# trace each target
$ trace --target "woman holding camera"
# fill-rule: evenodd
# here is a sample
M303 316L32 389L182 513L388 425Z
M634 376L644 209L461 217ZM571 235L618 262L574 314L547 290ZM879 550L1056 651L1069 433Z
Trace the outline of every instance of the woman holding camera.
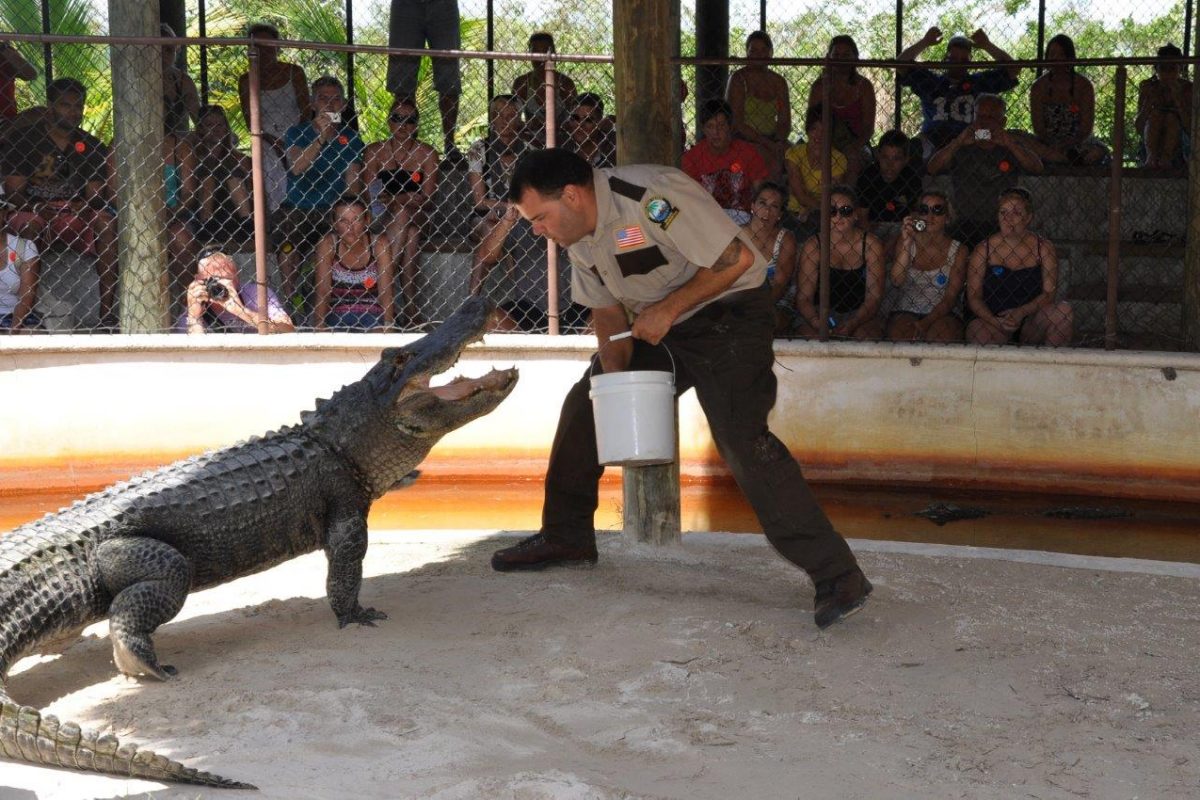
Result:
M951 217L951 206L946 193L932 190L921 193L914 213L903 220L895 260L891 268L891 281L897 292L888 321L886 337L895 341L958 342L963 339L963 324L959 310L959 300L966 278L967 248L946 233Z
M877 316L885 285L884 247L880 239L860 226L857 195L853 189L844 185L831 187L828 333L832 338L881 339L883 327ZM819 308L820 242L818 234L805 241L802 249L795 306L797 311L794 333L808 337L817 335L821 322Z
M226 253L209 249L200 254L195 276L186 293L186 313L176 324L175 329L193 335L220 332L249 333L257 332L258 312L257 284L241 285L236 264ZM267 333L284 333L295 330L292 321L275 294L268 287Z

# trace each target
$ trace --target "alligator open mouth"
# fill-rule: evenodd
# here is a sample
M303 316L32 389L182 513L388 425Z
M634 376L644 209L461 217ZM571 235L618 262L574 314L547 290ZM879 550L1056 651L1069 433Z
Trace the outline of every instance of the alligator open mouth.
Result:
M517 371L514 367L502 370L493 369L479 378L470 378L462 376L456 377L444 384L438 386L428 387L435 396L444 401L455 401L465 399L479 392L501 392L506 393L517 380Z

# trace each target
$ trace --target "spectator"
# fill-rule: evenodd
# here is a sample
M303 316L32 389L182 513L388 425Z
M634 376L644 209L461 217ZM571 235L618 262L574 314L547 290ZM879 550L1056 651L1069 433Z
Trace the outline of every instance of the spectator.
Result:
M421 227L428 222L428 210L438 181L438 158L434 148L416 139L419 121L417 106L411 99L396 99L387 119L391 137L367 147L364 168L364 177L376 209L372 214L385 229L393 259L392 274L400 276L405 302L405 325L418 325L419 262L421 245Z
M502 261L507 262L506 275L499 292L505 299L499 303L493 318L491 329L500 332L519 331L545 333L549 330L547 241L533 233L532 225L521 217L515 205L510 205L476 250L469 289L471 294L481 293L493 268ZM570 270L566 252L560 248L557 259L559 300L557 306L561 328L565 331L586 331L589 325L587 308L569 302Z
M392 259L390 245L386 237L376 236L370 232L370 214L365 202L354 196L345 196L333 205L333 230L325 236L318 245L315 272L315 325L320 330L328 329L361 332L390 328L395 322Z
M188 135L192 123L198 120L200 103L197 89L191 77L176 64L178 47L168 44L161 47L163 79L164 129L181 137ZM160 35L165 38L178 36L170 26L163 22L160 26Z
M361 190L359 175L364 146L357 133L344 122L342 115L346 105L342 83L332 76L324 76L313 82L312 91L314 112L312 121L296 125L288 130L285 139L289 169L287 199L279 210L275 227L276 241L284 296L290 299L297 287L296 278L302 254L329 231L330 213L336 200L346 193L356 193Z
M1154 76L1139 83L1135 128L1142 137L1142 165L1149 168L1182 169L1186 163L1189 155L1192 114L1192 82L1181 77L1181 64L1161 62L1154 66ZM1182 58L1182 51L1173 44L1169 43L1156 51L1159 59Z
M809 108L820 107L824 93L823 85L827 76L830 83L831 113L833 117L833 146L847 157L847 167L844 181L853 183L870 156L870 143L874 132L876 107L876 90L871 81L858 73L855 64L829 66L810 87L807 104ZM859 53L855 40L848 35L836 35L831 40L825 57L845 61L858 61Z
M258 47L259 71L260 125L264 139L273 146L281 148L288 129L309 119L312 111L307 77L302 66L278 60L278 44L280 34L276 26L266 23L255 23L248 27L247 34ZM250 128L250 112L249 71L239 75L238 84L240 106L246 125Z
M312 111L307 76L301 66L278 60L278 47L274 44L281 37L276 27L266 23L256 23L249 27L247 34L258 45L259 69L260 126L262 132L265 187L268 199L268 210L273 212L282 204L287 192L287 168L285 160L285 136L291 127L305 122L311 118ZM248 130L251 129L250 113L249 73L247 70L238 79L240 108Z
M258 292L256 284L240 284L236 263L227 255L216 249L202 251L198 261L195 278L186 290L186 312L176 323L175 330L193 335L227 332L236 333L253 333L258 331ZM267 333L284 333L294 331L294 325L273 291L268 288Z
M1056 163L1093 164L1103 161L1109 155L1105 145L1093 135L1095 108L1095 95L1092 81L1076 71L1073 64L1065 63L1077 58L1073 40L1065 34L1058 34L1050 39L1045 48L1045 59L1055 63L1033 83L1030 94L1030 112L1035 141L1043 146L1036 151L1042 160Z
M196 194L195 159L189 137L181 137L165 130L160 146L163 168L164 202L166 212L167 246L168 296L177 303L190 280L195 257L195 242L191 228ZM117 196L117 180L116 161L120 156L121 147L115 140L108 153L108 190L110 196ZM172 309L172 317L181 307L175 304Z
M931 154L947 144L974 120L976 97L981 94L1007 91L1018 85L1019 67L1002 67L971 73L964 64L971 60L973 44L985 51L997 62L1010 62L1012 57L991 42L983 30L978 28L969 38L959 35L951 37L946 50L944 74L936 74L924 66L899 70L899 84L911 88L921 101L923 120L920 135L924 145L924 157L927 161ZM913 61L924 51L942 40L942 31L934 25L919 41L902 52L897 59L903 61Z
M189 138L184 138L172 133L165 133L161 147L163 159L165 200L167 215L169 296L174 297L177 291L187 284L187 272L195 255L195 241L191 230L196 195L195 158Z
M3 126L18 114L15 90L15 79L29 81L37 78L38 72L23 56L19 50L9 42L0 42L0 133L3 133Z
M480 219L475 231L475 236L481 240L506 211L508 185L516 160L531 146L522 129L520 101L512 95L501 94L495 96L489 104L489 131L485 138L474 142L468 153L468 178L474 202L474 211Z
M858 199L852 188L843 185L831 187L829 271L829 335L840 338L880 339L884 329L876 315L883 297L886 281L883 245L879 238L859 226ZM795 306L798 313L795 320L794 332L809 337L817 335L820 327L820 312L818 303L821 244L817 235L805 241L802 249Z
M1073 312L1069 303L1055 299L1058 288L1058 262L1054 244L1027 229L1032 217L1032 200L1027 190L1017 187L1003 191L999 199L999 232L989 237L972 251L968 266L967 297L970 310L975 317L967 325L967 341L974 344L1004 344L1018 336L1020 343L1063 347L1071 342L1073 327Z
M616 138L612 120L605 117L603 101L597 94L588 92L579 95L574 109L568 119L567 128L568 136L562 147L578 154L595 167L603 168L616 166Z
M963 338L960 298L965 283L968 249L946 233L952 214L948 197L943 192L931 190L921 193L912 214L904 219L900 232L898 252L890 270L891 282L896 291L887 326L887 338L896 341L957 342Z
M733 138L731 121L732 113L728 102L718 99L707 102L701 112L700 121L705 136L682 155L682 170L706 190L737 224L742 225L749 221L751 201L754 187L758 182L767 178L768 170L755 147L747 141Z
M742 227L754 245L767 261L767 280L776 309L776 331L784 335L792 321L796 289L795 276L797 245L794 233L781 227L787 200L787 189L769 180L759 184L754 196L750 220Z
M922 189L922 176L910 163L910 139L900 130L889 130L882 135L876 148L874 161L866 166L858 178L856 188L862 206L866 208L871 230L884 241L888 252L892 250L901 222L910 212Z
M39 252L34 242L6 232L6 251L0 264L0 333L21 333L41 328L41 317L34 310L37 298L40 263ZM6 230L8 212L13 208L4 198L0 198L0 230Z
M415 49L424 48L426 44L433 50L461 50L460 14L457 0L391 0L389 23L389 47ZM458 58L432 58L434 86L438 94L445 155L450 158L461 157L455 146L455 135L461 92L461 78ZM397 98L413 98L417 97L419 56L392 55L388 58L387 88Z
M791 194L788 209L801 225L801 232L810 235L816 231L819 216L816 212L821 202L822 184L822 151L823 147L822 124L822 105L808 107L805 117L805 129L807 140L794 145L787 151L786 160L789 187ZM845 155L835 148L831 148L831 176L833 185L841 182L846 174L847 162Z
M784 156L790 144L791 126L791 114L788 84L782 76L768 68L767 63L773 55L773 43L765 31L753 31L746 38L746 57L753 62L737 70L730 76L726 96L732 112L732 122L735 135L753 144L757 148L772 180L779 180L784 174Z
M1016 186L1020 173L1040 174L1043 168L1040 158L1024 144L1023 137L1013 137L1006 129L1006 108L1004 100L998 95L983 94L978 97L973 121L929 160L928 169L931 175L949 171L954 191L954 199L960 218L953 235L971 248L996 230L997 199L1003 190Z
M208 104L201 109L196 138L196 171L197 201L195 209L197 238L205 246L219 245L228 252L244 252L252 245L254 232L251 186L252 165L249 158L236 149L236 142L223 107Z
M79 253L95 257L99 283L100 327L112 329L118 325L115 313L117 279L115 220L105 200L107 148L97 139L81 129L87 89L74 78L58 78L47 86L48 111L27 125L11 128L0 164L8 199L18 210L11 214L8 229L22 237L36 241L43 251L51 243L60 243Z
M520 102L524 110L526 125L532 139L542 144L546 143L546 90L547 86L546 59L535 59L531 62L532 70L515 78L512 87L512 93ZM575 107L577 94L576 85L570 77L555 69L553 73L556 114L556 123L561 125L569 111ZM535 32L529 37L528 46L530 53L553 55L556 51L553 36L546 32Z

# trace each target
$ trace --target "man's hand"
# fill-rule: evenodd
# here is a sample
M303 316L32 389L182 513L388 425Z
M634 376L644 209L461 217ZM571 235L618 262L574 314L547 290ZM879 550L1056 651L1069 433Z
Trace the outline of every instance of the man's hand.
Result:
M937 44L941 42L943 37L943 31L936 25L929 28L921 40L925 47L929 47Z
M971 33L970 38L974 45L982 49L986 49L991 43L989 38L983 29L981 28Z
M635 319L632 330L634 337L653 345L657 344L666 336L678 315L661 301L644 309Z

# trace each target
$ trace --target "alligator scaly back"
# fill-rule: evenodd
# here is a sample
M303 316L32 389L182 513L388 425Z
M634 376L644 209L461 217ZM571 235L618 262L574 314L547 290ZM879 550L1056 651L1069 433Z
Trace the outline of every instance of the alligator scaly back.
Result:
M494 370L478 379L459 378L433 388L430 379L450 368L468 344L482 336L493 308L484 298L472 298L434 332L404 347L386 349L363 378L342 388L294 426L161 468L121 483L0 537L0 758L130 777L230 788L256 788L197 770L107 736L82 732L79 725L11 701L3 680L18 658L107 616L116 667L130 677L169 680L175 669L159 662L151 635L180 612L188 593L257 572L308 552L323 549L328 563L327 593L337 625L373 625L387 615L359 603L370 503L411 472L443 435L494 409L517 384L516 370Z
M140 750L134 745L120 743L117 737L83 730L77 723L61 722L54 716L28 706L19 706L0 692L0 753L12 760L47 766L60 767L140 779L178 782L229 789L257 789L251 784L235 781L189 767L148 750Z

